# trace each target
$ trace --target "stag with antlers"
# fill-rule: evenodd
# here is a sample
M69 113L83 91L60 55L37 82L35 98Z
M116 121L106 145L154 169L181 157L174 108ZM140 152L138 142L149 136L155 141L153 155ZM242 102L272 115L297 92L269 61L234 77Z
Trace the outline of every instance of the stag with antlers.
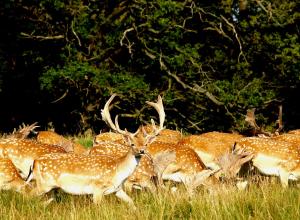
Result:
M102 118L115 132L122 134L127 143L129 150L126 154L116 159L116 158L100 154L85 155L73 154L64 154L58 153L45 155L35 160L31 174L27 177L29 182L35 176L37 187L35 193L40 195L45 193L54 188L60 188L68 193L75 194L92 194L94 203L99 203L104 195L114 193L116 194L116 196L134 206L131 198L123 190L123 183L134 171L140 160L141 155L145 152L146 146L163 128L163 124L165 116L161 97L159 95L157 103L147 102L147 103L155 108L159 114L160 122L160 128L156 130L154 134L148 136L146 142L141 148L137 148L133 143L135 134L131 133L126 130L121 130L118 123L118 115L115 119L115 123L113 123L109 112L109 106L117 94L113 94L107 102L101 112Z

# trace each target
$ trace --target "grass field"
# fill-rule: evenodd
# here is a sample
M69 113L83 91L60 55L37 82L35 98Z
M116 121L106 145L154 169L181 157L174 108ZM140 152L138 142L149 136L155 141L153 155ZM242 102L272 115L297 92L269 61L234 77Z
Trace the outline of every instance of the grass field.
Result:
M216 193L212 194L205 190L201 189L192 197L188 196L184 188L179 187L178 191L171 193L168 191L164 191L153 194L149 192L134 192L130 194L134 201L137 208L136 211L128 207L126 203L122 202L113 195L105 196L102 203L98 205L93 204L90 196L75 196L66 194L60 191L55 191L41 198L31 197L10 191L2 191L0 197L0 219L94 219L167 219L283 219L287 220L294 219L300 219L300 190L294 186L284 190L279 184L263 184L260 186L253 185L244 191L228 190L223 192L222 189ZM53 197L56 199L48 205L44 205L48 197Z

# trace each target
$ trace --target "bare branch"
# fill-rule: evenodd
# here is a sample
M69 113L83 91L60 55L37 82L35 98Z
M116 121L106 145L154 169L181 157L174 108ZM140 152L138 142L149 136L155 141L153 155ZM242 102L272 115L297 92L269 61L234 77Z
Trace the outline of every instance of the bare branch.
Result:
M29 34L22 32L21 31L20 35L26 38L29 38L39 40L55 40L64 39L65 37L64 35L48 36L42 36Z
M67 95L69 91L68 89L67 89L62 96L55 100L50 103L55 103L65 98Z
M184 83L177 75L173 73L167 68L162 59L162 54L160 54L159 62L160 64L161 69L166 71L168 74L170 76L176 80L176 82L180 84L184 89L188 89L193 91L194 92L205 94L211 101L217 105L222 105L224 104L216 99L218 98L215 97L209 92L203 88L196 84L194 84L194 87L192 87Z
M74 19L71 24L71 28L72 32L75 36L78 42L78 45L81 46L82 46L80 39L76 33L73 26L74 26Z
M185 119L187 122L191 124L188 128L194 128L199 131L201 132L204 130L197 125L203 122L203 120L200 121L195 123L195 122L192 121L188 119L185 115L180 112L179 111L178 109L174 108L171 109L179 114L178 115Z
M132 54L132 47L134 44L135 43L131 43L127 37L127 33L135 30L134 29L133 27L126 29L123 33L123 35L120 41L120 45L122 46L124 45L128 48L129 52L129 54ZM124 43L125 38L127 41L127 43Z
M232 29L235 35L235 37L239 45L240 53L238 57L238 62L240 62L240 55L241 57L242 55L247 63L247 60L244 54L242 45L237 33L237 32L234 25L228 21L225 17L221 15L221 17Z

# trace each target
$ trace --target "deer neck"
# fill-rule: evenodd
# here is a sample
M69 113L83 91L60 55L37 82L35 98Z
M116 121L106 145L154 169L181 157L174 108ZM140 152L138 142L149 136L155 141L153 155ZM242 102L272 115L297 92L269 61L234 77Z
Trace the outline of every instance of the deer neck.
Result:
M130 149L129 151L124 157L120 158L120 161L117 166L116 177L115 175L114 181L116 184L117 185L122 184L134 171L139 162L140 158L140 156L135 156L132 150Z

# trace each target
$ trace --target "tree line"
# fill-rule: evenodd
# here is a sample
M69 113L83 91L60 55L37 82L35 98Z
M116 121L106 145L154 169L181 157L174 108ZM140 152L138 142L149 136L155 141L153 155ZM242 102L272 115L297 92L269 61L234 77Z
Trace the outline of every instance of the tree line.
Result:
M163 96L166 114L166 127L176 129L182 129L186 132L197 133L214 130L246 132L249 128L245 121L245 115L248 109L256 108L257 122L270 131L275 130L279 106L283 105L283 115L284 129L299 128L300 118L299 95L300 69L299 60L300 54L299 31L299 1L237 0L204 1L140 0L105 1L85 0L43 0L39 1L5 0L0 3L1 42L0 40L0 97L2 103L0 109L0 131L7 132L22 123L30 123L38 121L43 128L53 127L61 133L82 133L90 129L97 133L106 127L101 120L100 110L113 92L120 95L112 114L120 114L120 125L134 130L141 123L149 122L155 113L145 105L145 101L156 99L159 94Z

